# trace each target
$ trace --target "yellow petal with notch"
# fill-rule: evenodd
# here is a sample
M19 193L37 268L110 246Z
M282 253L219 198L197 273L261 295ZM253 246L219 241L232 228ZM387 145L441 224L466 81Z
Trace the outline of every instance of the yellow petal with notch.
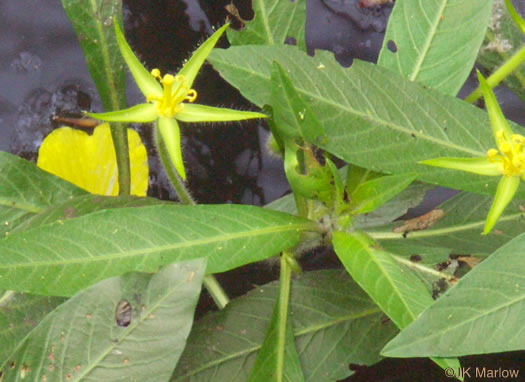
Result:
M96 127L92 135L69 127L62 127L55 130L45 138L40 148L37 164L40 168L72 183L93 194L118 196L118 175L115 152L110 129L108 124L103 124ZM137 132L128 128L128 133L131 179L131 195L145 196L147 192L149 171L146 150Z

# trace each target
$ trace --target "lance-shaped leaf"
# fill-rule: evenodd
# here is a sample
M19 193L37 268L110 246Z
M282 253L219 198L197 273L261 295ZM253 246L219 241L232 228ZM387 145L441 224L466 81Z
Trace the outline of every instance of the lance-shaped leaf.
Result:
M401 330L413 321L425 309L433 303L431 296L419 278L411 272L401 267L390 254L374 247L374 242L364 234L357 232L350 234L336 231L333 236L334 250L351 276L392 320ZM434 362L443 368L452 367L457 370L460 362L456 359L433 358Z
M523 328L523 318L525 310L525 235L522 234L498 250L473 269L440 299L385 347L383 354L396 357L427 356L454 356L523 350L525 346L525 332Z
M240 32L231 29L227 31L228 39L232 45L281 45L293 39L301 49L305 50L306 0L285 1L275 0L256 0L252 2L254 14L254 19L246 22L244 29ZM229 7L230 12L237 16L235 7L232 8L233 2Z
M413 174L407 174L403 175L385 176L367 181L358 185L352 193L350 197L350 207L356 214L364 214L373 211L401 192L413 182L417 175Z
M271 78L272 86L272 94L271 92L273 117L275 121L277 130L281 136L285 138L294 137L306 138L312 140L323 134L319 122L308 105L304 101L293 86L288 76L280 65L275 61L272 66Z
M378 60L378 64L398 73L409 80L418 82L437 89L443 93L455 96L468 76L475 61L486 31L492 9L492 0L481 2L474 0L427 0L423 2L419 0L403 0L397 1L390 17L381 52Z
M525 220L522 215L525 208L522 201L517 200L510 202L492 231L487 235L482 235L485 224L487 211L491 208L492 197L465 193L461 193L437 207L443 211L445 215L433 225L423 230L410 232L393 232L396 228L403 224L398 222L384 227L369 230L370 235L386 248L391 248L391 243L402 241L408 244L416 244L424 247L447 248L456 253L468 254L472 253L488 255L515 237L521 234L525 229Z
M3 381L17 381L28 377L35 381L97 380L102 381L141 380L167 381L185 345L192 323L195 308L201 288L205 265L202 259L169 265L155 274L129 274L104 280L77 294L46 317L19 345L16 350L0 367L3 373Z
M305 381L312 382L342 380L350 375L349 363L370 365L379 361L378 350L397 331L390 321L383 321L384 316L379 309L347 274L338 270L325 270L304 273L292 281L290 316L293 324L295 340L304 375ZM172 381L226 381L245 382L253 367L257 352L261 347L272 313L279 286L274 282L262 286L237 299L232 300L224 310L207 315L196 323L189 337L187 346L175 371Z
M60 297L45 297L7 291L0 296L0 344L0 362L4 362L11 354L28 333L51 311L66 300Z
M87 192L59 178L40 169L33 164L21 158L5 152L0 152L0 222L0 235L4 235L29 218L55 204L61 203L68 198L87 194Z
M122 69L124 63L118 49L117 42L113 29L113 20L121 18L122 10L122 4L121 0L97 1L91 2L87 7L85 3L74 0L62 0L63 7L70 20L77 35L85 57L87 65L101 98L105 110L117 110L126 106L125 89L125 73Z
M495 193L498 179L421 165L418 161L439 157L482 157L493 144L490 123L487 113L462 101L427 88L403 78L382 67L356 60L349 69L341 67L330 53L317 51L315 57L310 57L293 47L244 46L231 48L226 51L217 49L212 52L209 59L222 76L239 89L246 98L261 106L271 102L270 80L272 63L277 60L286 71L294 87L318 118L325 135L311 142L350 163L377 171L389 173L418 173L420 179L431 183L479 193ZM509 123L516 134L524 131L516 125ZM525 193L519 190L516 197L523 197Z
M48 208L26 220L11 231L9 234L56 222L80 217L100 210L129 207L139 207L163 204L172 204L172 202L163 201L155 198L131 196L121 196L117 197L88 194L69 199L62 203L58 203Z
M62 221L11 235L0 241L0 288L46 294L67 296L102 279L132 271L155 272L159 266L179 261L203 257L208 259L207 273L221 272L272 256L296 244L303 230L317 230L316 224L306 219L251 206L230 205L168 206L161 205L138 208L124 208L99 211L79 218Z

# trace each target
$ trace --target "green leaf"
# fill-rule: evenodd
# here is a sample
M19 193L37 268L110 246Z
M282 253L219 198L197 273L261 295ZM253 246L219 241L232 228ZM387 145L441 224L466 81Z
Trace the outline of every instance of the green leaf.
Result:
M364 214L375 210L407 188L412 183L417 176L414 174L406 174L402 175L386 176L373 179L360 184L357 186L351 195L350 206L357 214Z
M301 148L295 143L286 139L285 146L284 168L287 178L294 193L305 197L309 199L316 199L328 203L332 195L332 188L330 181L332 180L329 168L321 166L317 163L309 168L309 174L302 174L299 170L300 165L298 157L301 153Z
M349 363L370 365L379 361L377 352L396 330L390 322L385 322L379 309L353 281L344 272L333 270L306 272L292 281L290 316L293 324L296 345L306 381L312 382L340 380L350 375ZM260 287L237 299L231 301L224 310L207 315L194 325L185 350L175 371L172 381L246 381L264 337L278 292L278 286L275 282Z
M126 108L125 76L124 62L119 50L113 25L115 20L122 20L122 0L92 0L88 1L68 0L62 0L62 4L67 15L71 22L76 33L84 54L88 68L98 91L105 111L120 110ZM118 168L119 194L130 194L130 169L127 134L125 125L119 123L111 124L111 131L116 153L116 159Z
M87 65L99 93L105 110L117 110L126 107L125 88L125 79L124 62L120 53L114 31L113 20L121 18L122 6L121 0L92 0L88 3L75 0L62 0L63 7L74 28L85 56Z
M317 136L322 135L317 118L301 98L292 84L288 76L280 65L275 61L272 66L271 78L272 88L272 94L271 92L273 117L276 124L276 129L281 137L285 138L298 137L307 137L311 140L315 139Z
M207 273L221 272L270 257L296 244L303 230L317 230L316 224L308 220L252 206L230 205L203 205L193 206L171 205L160 205L138 208L126 208L103 210L74 219L57 222L23 232L16 233L0 240L0 288L44 294L68 296L102 279L132 271L155 272L159 266L179 261L204 257L208 259Z
M523 328L523 317L525 310L525 235L522 234L498 250L472 270L441 298L385 347L383 354L396 357L425 356L455 356L501 352L525 349L525 332Z
M0 344L0 362L4 362L11 354L19 343L46 315L60 304L66 300L64 298L35 296L7 291L0 298Z
M433 300L423 284L412 272L404 270L387 252L374 248L374 241L363 234L356 232L352 234L340 232L333 232L333 244L335 252L351 276L392 320L401 330L412 322L426 308L432 304ZM459 367L459 361L451 359L433 359L440 367L455 366Z
M417 206L422 202L425 195L432 187L421 183L412 183L412 184L396 196L377 209L369 213L354 217L353 222L354 227L361 230L384 225L393 221L406 213L409 209Z
M283 342L284 348L284 353L283 368L276 368L277 346L277 336L279 324L278 317L278 304L276 304L269 327L253 368L248 381L251 382L262 382L279 381L296 382L305 381L295 346L295 339L292 325L290 320L287 320L285 334L285 338Z
M55 204L61 203L71 197L86 195L85 191L53 175L41 170L32 163L6 152L0 152L0 235L5 236L10 231L26 220Z
M254 365L249 377L249 382L269 382L273 381L278 382L299 382L304 381L304 377L295 345L294 331L289 312L290 287L292 270L286 258L288 255L294 262L295 260L290 252L284 251L281 256L281 261L279 289L279 294L276 300L270 323Z
M381 176L383 174L376 172L372 171L368 169L359 167L354 165L349 165L347 168L345 189L348 194L352 194L359 185L367 181Z
M301 49L305 50L305 32L306 10L306 0L285 1L277 0L255 0L252 2L254 14L254 20L246 22L245 28L241 32L230 29L226 32L231 45L283 45L287 39L293 38Z
M522 212L525 208L522 201L515 200L510 203L500 217L493 230L487 235L482 235L487 215L492 203L492 197L465 193L461 193L437 207L444 211L444 216L429 228L419 231L409 232L405 234L393 232L394 226L399 227L399 223L372 230L368 233L383 246L389 248L390 243L401 240L405 242L430 247L451 249L452 252L468 254L472 253L483 254L489 254L525 231L525 222Z
M86 380L109 381L132 380L143 381L147 380L162 381L168 380L179 357L183 350L192 324L194 311L201 288L205 265L203 260L194 260L190 262L168 265L156 274L129 274L104 280L77 294L46 317L17 348L1 367L4 381L18 381L27 377L35 381L75 381Z
M242 46L223 50L217 49L212 52L209 59L222 76L240 90L247 99L260 106L271 102L270 82L272 62L278 61L288 74L294 87L318 118L326 135L312 143L350 163L384 173L418 173L420 179L426 182L479 193L493 193L496 189L498 179L417 164L422 160L440 157L482 157L493 144L490 123L487 113L460 100L427 88L403 78L382 67L356 60L349 69L342 68L330 53L317 51L315 57L310 57L293 47ZM521 127L511 123L514 133L524 133ZM525 197L525 193L519 190L518 197Z
M467 78L474 64L484 37L492 8L492 1L464 0L427 0L423 3L419 0L401 0L396 2L390 18L384 40L383 47L379 55L378 64L400 74L411 81L416 81L453 96L457 93Z
M445 247L432 247L414 243L406 240L395 240L389 241L381 242L381 247L390 253L396 255L409 259L413 256L418 256L414 261L418 264L429 266L435 266L448 260L452 250Z
M374 247L374 241L360 233L349 234L335 231L333 238L334 250L349 273L352 277L382 309L401 330L415 319L426 307L432 304L433 300L419 280L411 272L404 272L390 254Z
M140 207L161 204L171 204L170 202L162 201L158 199L146 197L128 196L123 195L118 197L89 194L72 198L68 198L65 202L56 204L48 208L26 220L11 231L10 234L51 223L79 217L85 215L101 210L114 208L135 207Z

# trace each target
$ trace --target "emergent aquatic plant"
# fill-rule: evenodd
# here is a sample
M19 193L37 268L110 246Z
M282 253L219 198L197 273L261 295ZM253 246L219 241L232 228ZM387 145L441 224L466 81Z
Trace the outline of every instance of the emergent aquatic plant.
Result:
M525 254L524 191L520 187L524 169L523 127L505 119L491 88L501 81L525 101L522 36L524 22L508 1L503 1L451 0L442 1L396 0L377 64L355 60L350 68L342 68L331 53L319 50L312 57L305 53L306 1L254 0L254 18L239 31L227 30L228 49L212 49L227 26L223 26L201 45L176 76L147 70L132 52L116 22L120 17L121 3L117 0L90 3L62 0L76 31L106 111L89 115L107 121L156 123L158 152L182 203L126 195L129 163L125 127L111 123L119 174L120 196L112 197L92 194L9 153L0 153L0 213L2 217L0 247L0 320L6 329L0 333L0 381L28 380L249 381L336 381L352 375L349 364L374 365L383 357L430 357L440 375L462 379L460 356L525 350L522 313L525 308ZM185 178L178 122L241 120L262 117L272 134L273 149L280 155L292 193L262 207L230 204L206 205L193 202L176 173ZM207 58L222 77L264 113L219 109L195 104L194 78ZM280 255L280 280L263 285L231 301L212 275ZM300 256L309 256L315 247L333 248L342 266L333 270L302 271ZM435 184L461 191L453 198L418 216L406 215ZM125 109L122 82L125 61L147 102ZM478 61L486 69L487 82L479 75L480 88L464 100L455 97ZM220 309L193 322L195 307L204 282ZM483 94L487 111L469 103ZM229 9L241 21L232 4Z

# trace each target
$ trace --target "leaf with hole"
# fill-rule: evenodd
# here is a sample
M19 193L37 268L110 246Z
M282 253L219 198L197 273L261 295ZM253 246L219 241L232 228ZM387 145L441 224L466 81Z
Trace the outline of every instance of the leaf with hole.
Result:
M340 232L333 232L333 243L335 252L351 276L392 320L401 330L417 318L421 312L433 303L431 296L420 279L409 270L405 269L388 253L374 247L375 243L363 233L355 232L351 234ZM433 358L434 362L443 368L450 367L457 369L460 365L458 359Z
M143 381L168 381L184 346L191 327L205 269L205 261L200 259L167 266L155 274L129 274L104 280L78 293L47 316L18 346L15 351L0 367L3 373L3 382L22 380L27 377L35 381L76 381L87 380L110 381L132 380ZM131 319L127 326L119 326L115 318L115 311L121 299L128 299L132 310Z
M431 183L478 193L494 193L499 179L422 165L417 162L436 157L482 157L493 144L492 131L487 113L462 101L403 78L383 67L356 60L349 69L341 67L330 53L318 51L313 58L293 47L243 46L214 50L209 59L222 76L240 91L247 99L260 106L271 102L271 65L275 60L284 68L297 92L317 117L325 134L311 143L350 163L384 173L401 174L409 172L417 173L420 180ZM523 133L522 128L511 123L514 132ZM518 198L525 196L522 190L517 193Z
M378 64L400 74L411 81L416 81L436 89L443 93L455 96L462 86L470 73L477 57L479 49L483 41L492 9L492 0L480 2L476 0L426 0L422 2L418 0L401 0L396 2L390 18L384 40L383 47L379 55Z
M227 31L228 39L232 45L279 45L293 42L302 49L305 49L306 0L288 0L284 1L280 0L254 0L252 3L254 14L253 20L244 22L247 23L242 31L236 31L232 29ZM238 18L240 17L232 2L227 8L233 16Z
M460 356L470 354L480 354L521 350L525 349L525 332L523 328L523 318L525 311L525 235L522 234L500 248L485 260L476 266L432 306L427 309L422 315L386 346L382 353L388 356L400 357L443 356Z
M6 291L0 298L0 344L0 363L7 359L17 346L24 338L45 316L59 305L66 300L60 297L52 297L38 296L20 293L16 293L11 291Z

